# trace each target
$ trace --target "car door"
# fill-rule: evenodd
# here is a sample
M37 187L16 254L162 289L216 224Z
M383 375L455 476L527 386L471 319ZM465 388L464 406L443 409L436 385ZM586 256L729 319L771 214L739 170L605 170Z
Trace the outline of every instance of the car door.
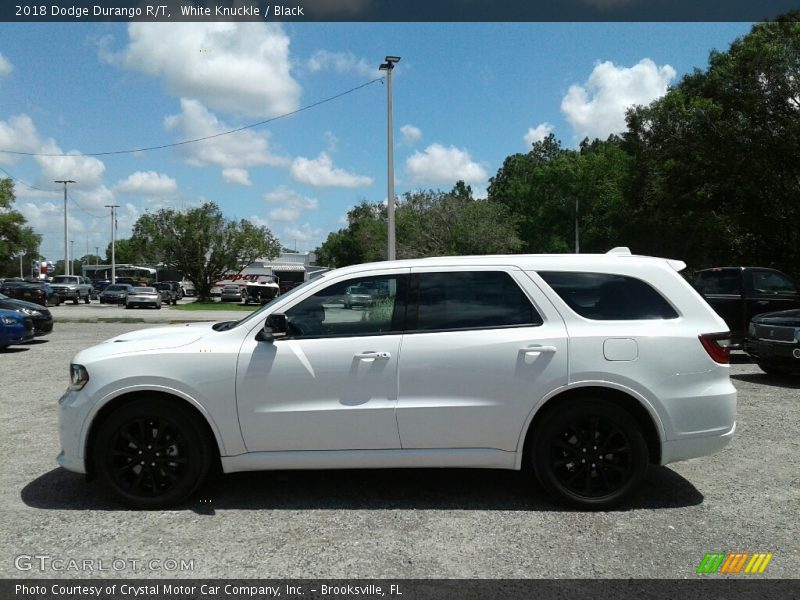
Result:
M237 372L237 402L242 433L248 451L396 449L400 447L395 411L397 400L397 373L405 309L408 268L337 280L312 295L306 295L284 310L289 330L287 338L262 343L255 339L258 327L246 339L240 353ZM366 307L346 309L343 304L346 288L366 281L379 281L393 290L389 297Z
M516 269L495 267L487 269L412 269L406 334L403 341L397 419L403 448L488 448L515 451L528 415L544 395L568 382L568 346L564 322L557 311L530 279Z

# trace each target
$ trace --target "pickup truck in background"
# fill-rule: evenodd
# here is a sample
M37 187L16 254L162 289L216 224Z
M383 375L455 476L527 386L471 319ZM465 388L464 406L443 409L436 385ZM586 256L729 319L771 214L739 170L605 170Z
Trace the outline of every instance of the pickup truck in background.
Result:
M752 318L758 314L800 308L800 286L786 274L774 269L754 267L720 267L698 271L695 275L693 283L695 288L724 320L730 329L732 347L740 348Z
M93 287L91 280L85 277L72 275L60 275L53 278L50 284L56 294L64 301L71 299L77 305L82 298L86 304L90 303Z

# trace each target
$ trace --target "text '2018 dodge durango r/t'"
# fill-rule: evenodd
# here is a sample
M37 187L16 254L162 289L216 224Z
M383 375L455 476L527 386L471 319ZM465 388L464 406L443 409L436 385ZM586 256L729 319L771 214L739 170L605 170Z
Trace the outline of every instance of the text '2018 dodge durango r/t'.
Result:
M189 498L214 466L229 472L270 469L464 467L531 470L548 493L562 503L582 508L605 508L621 502L641 483L649 464L664 464L714 453L728 444L735 430L736 391L729 379L728 331L723 321L678 273L685 266L679 261L631 255L625 248L603 255L529 255L450 257L365 264L335 270L291 290L240 321L149 329L125 334L78 353L71 364L71 385L59 401L61 452L57 461L68 470L96 475L122 502L145 509L171 505ZM385 290L362 310L346 310L342 300L353 286Z

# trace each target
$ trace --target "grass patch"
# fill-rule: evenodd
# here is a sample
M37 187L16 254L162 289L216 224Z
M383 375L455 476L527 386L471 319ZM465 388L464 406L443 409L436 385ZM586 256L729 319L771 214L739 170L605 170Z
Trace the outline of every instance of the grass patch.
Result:
M245 305L237 303L229 303L213 302L209 303L193 302L192 303L175 305L170 307L170 310L191 311L236 311L251 312L260 308L260 305Z

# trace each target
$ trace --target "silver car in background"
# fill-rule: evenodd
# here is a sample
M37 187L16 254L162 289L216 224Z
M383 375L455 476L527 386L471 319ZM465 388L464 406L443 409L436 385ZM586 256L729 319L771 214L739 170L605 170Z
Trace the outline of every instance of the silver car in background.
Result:
M126 308L129 308L141 306L152 306L157 309L160 309L162 304L162 297L160 292L153 287L134 287L128 292L126 300Z

